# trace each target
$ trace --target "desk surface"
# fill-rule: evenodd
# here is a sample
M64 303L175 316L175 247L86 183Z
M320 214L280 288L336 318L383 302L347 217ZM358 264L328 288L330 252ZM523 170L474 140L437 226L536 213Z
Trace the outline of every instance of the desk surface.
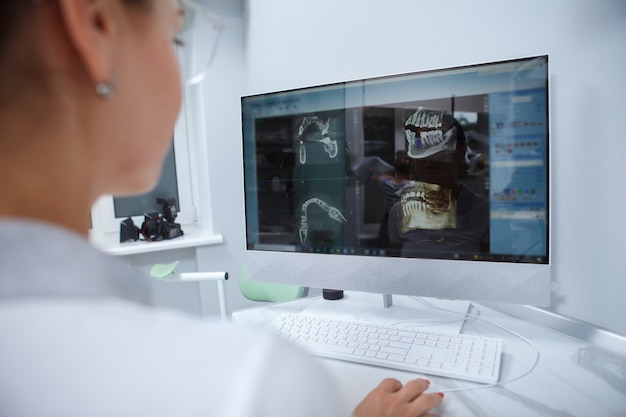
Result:
M499 338L503 340L503 348L500 381L512 380L525 373L535 362L536 352L533 347L521 339L491 324L491 322L522 335L540 351L539 361L530 374L511 382L490 388L448 392L444 404L435 411L445 417L492 417L540 416L544 417L605 416L626 417L626 357L621 357L593 347L587 343L544 327L524 321L477 304L482 320L467 320L462 326L462 332ZM398 326L432 326L437 319L431 319L438 314L435 309L425 307L410 297L394 296L394 306L384 310L381 295L347 292L343 300L329 301L317 296L284 303L271 304L233 312L233 320L246 324L261 325L269 323L282 312L323 311L325 315L350 315L356 320L364 319L398 323ZM473 388L483 385L441 377L419 374L328 359L318 358L337 380L350 404L354 406L385 377L394 377L404 382L422 376L431 380L431 391L446 391L462 387ZM454 321L443 318L439 323L454 325Z

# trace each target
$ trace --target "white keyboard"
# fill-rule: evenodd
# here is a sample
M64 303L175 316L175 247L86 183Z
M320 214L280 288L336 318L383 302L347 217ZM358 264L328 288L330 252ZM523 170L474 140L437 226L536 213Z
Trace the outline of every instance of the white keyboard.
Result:
M272 322L272 326L282 336L317 356L415 372L485 383L494 383L498 382L502 345L501 340L487 337L459 334L448 334L367 323L326 318L314 315L296 314L282 314Z

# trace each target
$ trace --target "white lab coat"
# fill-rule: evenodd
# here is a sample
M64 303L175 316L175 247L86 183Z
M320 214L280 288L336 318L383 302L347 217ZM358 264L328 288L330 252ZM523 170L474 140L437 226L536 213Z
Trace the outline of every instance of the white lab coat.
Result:
M123 417L193 416L256 417L307 416L346 417L350 414L343 402L333 381L317 361L266 332L218 322L210 322L178 312L149 306L145 277L118 259L101 254L80 237L52 226L33 222L2 220L0 224L0 415L6 417L58 416Z

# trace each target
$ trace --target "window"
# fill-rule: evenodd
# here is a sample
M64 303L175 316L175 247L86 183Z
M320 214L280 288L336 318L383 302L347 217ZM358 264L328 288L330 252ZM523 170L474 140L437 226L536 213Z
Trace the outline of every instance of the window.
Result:
M191 166L189 156L188 130L184 112L180 116L175 129L173 144L166 158L161 178L156 188L145 194L131 197L115 198L111 196L103 196L97 201L92 210L92 234L99 235L119 232L121 221L131 216L136 225L141 226L143 219L144 213L161 212L161 205L157 203L157 198L176 198L178 214L176 221L183 226L194 224L197 220L195 203L192 195L190 170Z

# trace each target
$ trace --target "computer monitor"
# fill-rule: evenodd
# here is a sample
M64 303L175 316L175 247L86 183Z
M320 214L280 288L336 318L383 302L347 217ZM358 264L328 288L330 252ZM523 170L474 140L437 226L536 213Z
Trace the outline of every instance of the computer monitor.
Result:
M241 97L246 228L246 266L249 279L324 288L546 306L551 303L548 56L526 58L366 79Z

